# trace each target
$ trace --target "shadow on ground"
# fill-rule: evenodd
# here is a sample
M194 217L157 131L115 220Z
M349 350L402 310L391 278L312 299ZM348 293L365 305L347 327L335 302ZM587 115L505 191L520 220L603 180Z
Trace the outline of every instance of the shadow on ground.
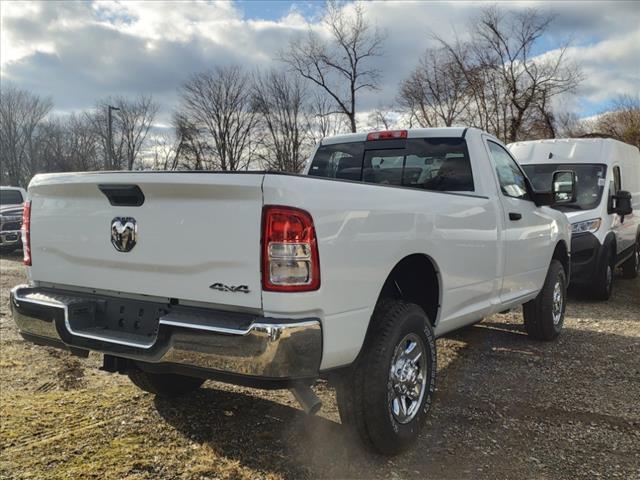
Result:
M445 478L491 477L490 472L499 465L500 477L530 476L532 472L560 477L565 468L567 478L578 472L572 464L580 465L580 457L605 455L612 448L577 434L572 438L572 430L583 424L613 430L633 438L635 427L622 413L637 417L623 394L618 405L610 403L618 389L638 389L637 378L616 361L609 359L603 375L592 376L590 364L597 346L605 342L620 361L634 355L640 345L638 338L566 328L558 342L541 343L529 340L520 324L490 320L451 334L437 343L461 344L457 354L439 373L438 395L425 429L415 448L400 456L391 458L370 454L340 424L322 417L308 417L298 409L255 396L207 388L187 398L174 400L155 399L156 409L166 421L194 442L206 444L216 452L256 471L269 472L291 478L310 477L373 478L415 476ZM629 454L626 461L632 470L633 455ZM567 392L566 382L573 384L571 393ZM623 441L617 449L624 453ZM564 459L554 454L562 450Z

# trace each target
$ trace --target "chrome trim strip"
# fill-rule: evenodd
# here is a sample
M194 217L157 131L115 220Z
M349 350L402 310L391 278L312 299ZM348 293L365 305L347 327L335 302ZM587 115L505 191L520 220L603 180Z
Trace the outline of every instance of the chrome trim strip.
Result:
M196 325L185 322L175 320L165 319L167 317L161 317L159 323L165 325L183 328L193 329L212 332L233 335L245 335L249 333L253 329L253 325L249 328L245 330L240 330L214 326L204 325Z
M251 334L252 331L270 331L274 329L281 329L297 327L310 327L316 324L316 321L305 321L290 323L252 323L249 328L243 330L207 325L193 324L186 322L168 319L166 315L165 317L160 317L160 324L196 330L200 330L231 335L245 336Z

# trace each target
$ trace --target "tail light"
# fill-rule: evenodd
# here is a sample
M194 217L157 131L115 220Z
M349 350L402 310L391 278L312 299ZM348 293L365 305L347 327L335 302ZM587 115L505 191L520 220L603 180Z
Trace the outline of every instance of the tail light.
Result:
M386 131L372 132L367 135L367 141L381 140L400 139L406 139L408 136L408 130L389 130L391 131Z
M31 205L31 201L25 201L23 209L23 214L21 232L22 239L23 257L24 264L28 266L32 265L31 251L30 244L30 227Z
M312 218L308 212L296 208L279 206L265 206L263 210L262 267L262 279L263 289L269 291L296 292L317 290L320 286L320 271L317 241Z

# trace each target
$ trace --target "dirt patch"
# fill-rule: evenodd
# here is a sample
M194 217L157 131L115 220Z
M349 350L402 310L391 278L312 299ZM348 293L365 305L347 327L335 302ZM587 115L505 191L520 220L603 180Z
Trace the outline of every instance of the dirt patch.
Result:
M0 478L90 478L165 479L398 478L626 478L640 478L640 354L640 280L616 279L614 295L610 302L598 303L574 296L568 307L565 330L557 342L537 343L526 338L519 311L492 317L438 341L438 393L430 416L416 447L401 456L390 458L367 453L340 425L333 390L323 381L315 387L324 404L320 416L306 417L287 391L262 391L208 382L196 393L179 399L163 400L135 389L126 378L97 370L102 360L96 353L83 360L62 351L28 344L18 335L8 310L8 288L23 281L23 270L17 256L1 259L0 341Z
M57 372L57 382L63 390L70 390L80 388L84 385L84 366L77 358L71 357L67 352L51 349L47 352L53 357L59 360L59 364Z

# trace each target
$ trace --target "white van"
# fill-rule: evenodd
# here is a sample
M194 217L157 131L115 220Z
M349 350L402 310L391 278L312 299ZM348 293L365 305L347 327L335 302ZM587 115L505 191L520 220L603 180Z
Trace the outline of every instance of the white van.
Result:
M581 139L562 139L527 141L509 144L508 148L522 166L535 189L547 189L554 171L566 169L576 171L576 201L554 207L564 212L572 224L571 261L571 283L587 287L596 298L606 300L611 296L613 270L621 266L624 278L636 278L640 259L640 153L638 148L616 140L605 138L585 138Z

